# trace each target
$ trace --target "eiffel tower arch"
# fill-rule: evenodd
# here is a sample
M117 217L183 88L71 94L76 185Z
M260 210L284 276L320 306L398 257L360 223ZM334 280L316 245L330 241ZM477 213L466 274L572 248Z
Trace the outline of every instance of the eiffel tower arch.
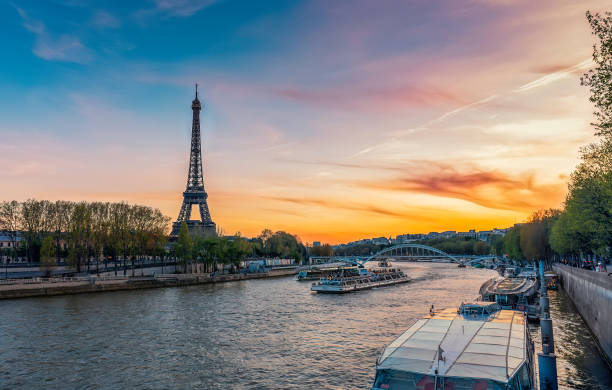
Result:
M183 193L183 202L177 219L172 228L171 237L177 237L183 222L187 223L187 225L191 234L208 235L216 235L216 226L211 217L207 202L207 194L204 189L204 185L202 165L201 139L200 130L200 113L202 106L198 98L197 85L196 85L195 98L192 103L193 118L192 123L191 147L186 190ZM191 220L191 212L194 205L199 208L201 220Z

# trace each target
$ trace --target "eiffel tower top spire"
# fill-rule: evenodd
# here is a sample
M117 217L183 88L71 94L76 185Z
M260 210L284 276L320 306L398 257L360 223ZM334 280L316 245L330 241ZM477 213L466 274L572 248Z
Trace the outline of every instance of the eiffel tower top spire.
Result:
M198 85L196 82L195 87L195 98L192 103L192 110L194 110L194 116L196 110L201 110L201 104L198 98ZM199 122L199 117L198 120Z
M176 222L173 225L171 236L177 236L183 222L187 222L190 232L197 231L207 234L215 234L215 225L211 218L207 203L207 194L204 188L200 127L200 113L202 106L198 98L197 84L196 83L195 98L192 102L193 119L192 124L191 147L189 161L189 166L186 189L183 193L183 203ZM199 207L201 220L191 220L191 210L194 205Z

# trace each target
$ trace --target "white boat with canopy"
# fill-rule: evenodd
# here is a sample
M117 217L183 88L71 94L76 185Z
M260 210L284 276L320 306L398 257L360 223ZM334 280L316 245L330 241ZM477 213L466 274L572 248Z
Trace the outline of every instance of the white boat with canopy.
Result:
M462 305L459 309L447 309L416 321L411 327L384 349L377 362L375 380L372 390L383 390L426 389L430 390L445 389L461 390L465 389L478 390L492 389L507 390L535 389L533 358L534 348L527 329L525 313L512 310L500 310L498 303L488 302L476 302Z
M357 268L355 269L345 269L326 278L322 278L317 282L312 284L311 291L319 293L345 293L393 285L410 281L410 279L399 269L387 268L373 269Z

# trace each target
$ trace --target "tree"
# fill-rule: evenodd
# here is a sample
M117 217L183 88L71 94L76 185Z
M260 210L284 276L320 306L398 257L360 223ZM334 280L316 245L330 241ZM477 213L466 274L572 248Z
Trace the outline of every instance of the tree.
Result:
M187 271L187 263L192 260L192 241L189 232L187 224L183 222L180 229L175 249L176 256L180 259L183 264L185 274Z
M332 256L334 252L333 248L328 244L318 246L308 247L308 253L312 256Z
M479 241L474 244L473 251L475 255L485 255L489 253L490 252L490 248L486 243L482 241Z
M260 236L263 241L263 253L268 256L292 258L299 263L307 254L306 248L302 244L298 237L282 231L278 231L272 234L270 230L265 229Z
M492 237L491 235L490 243L491 249L494 254L498 256L503 256L505 252L504 251L504 237L500 235L493 235Z
M596 66L581 77L581 84L590 88L591 95L589 99L593 104L595 108L595 122L591 124L596 128L596 135L609 139L612 135L612 22L612 12L606 12L602 15L598 13L593 14L587 10L586 17L593 33L599 41L594 45L592 58Z
M43 270L47 277L50 276L51 272L55 267L57 263L55 256L55 249L52 237L50 236L46 236L42 243L40 254L41 259L40 264L41 270Z
M541 210L534 212L527 223L520 226L520 246L521 252L528 260L549 259L553 256L553 251L550 245L549 239L554 222L557 220L561 212L555 209L549 209L547 210Z
M512 259L517 260L522 260L524 257L521 250L520 241L520 226L516 226L509 229L504 237L504 250L507 255Z
M91 210L85 202L79 202L74 208L69 222L71 243L76 255L76 269L77 273L81 273L81 265L85 259L87 262L87 266L89 266L88 258L91 239Z
M565 217L559 220L554 230L555 234L555 246L556 250L571 249L605 256L612 245L612 198L612 172L608 172L605 176L595 175L591 177L574 178L565 203Z
M30 262L38 260L38 254L41 244L41 236L46 227L45 217L49 202L47 201L39 201L32 199L28 199L25 203L24 201L21 208L22 214L22 220L25 237L26 249L27 257Z
M597 40L593 48L593 60L596 66L581 77L581 84L590 88L590 100L595 108L593 125L595 129L595 134L599 139L581 150L582 161L571 175L565 205L565 211L556 221L551 229L550 240L553 249L560 254L578 254L589 253L601 255L607 255L612 244L612 171L612 13L608 12L603 14L587 12L586 17Z
M72 202L57 200L53 206L48 209L48 214L50 221L50 226L49 230L55 232L56 256L57 260L59 261L61 254L61 248L64 237L65 239L65 234L68 230L70 218L74 205Z

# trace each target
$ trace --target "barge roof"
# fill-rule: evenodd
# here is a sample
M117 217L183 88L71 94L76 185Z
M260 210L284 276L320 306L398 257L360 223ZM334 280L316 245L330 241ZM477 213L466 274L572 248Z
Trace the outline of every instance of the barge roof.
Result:
M469 315L458 314L456 309L448 309L431 316L419 320L389 345L383 352L377 364L377 369L384 369L431 375L435 375L435 369L438 376L484 379L505 383L509 381L527 358L526 341L526 327L524 315L513 310L501 310L489 316L479 319L471 319Z
M491 294L496 294L513 295L529 293L531 291L535 288L536 283L535 279L520 277L515 277L513 278L506 278L499 280L489 281L483 286L486 293Z

